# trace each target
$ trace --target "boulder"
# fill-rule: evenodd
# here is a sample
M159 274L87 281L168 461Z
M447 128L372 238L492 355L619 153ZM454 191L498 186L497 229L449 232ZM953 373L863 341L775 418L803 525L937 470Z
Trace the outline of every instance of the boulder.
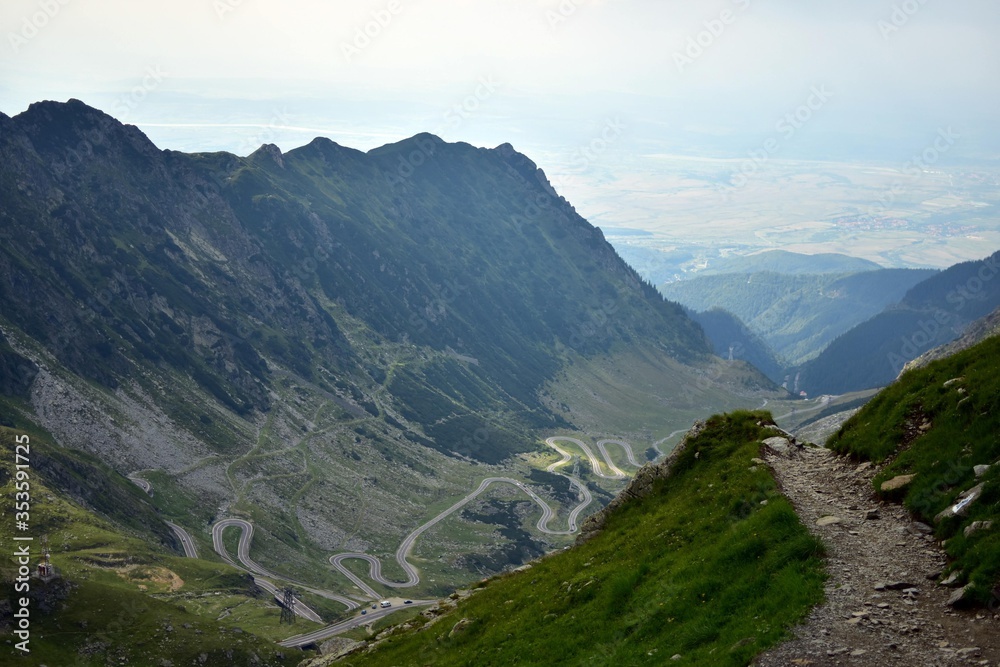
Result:
M991 530L993 526L993 521L975 521L964 529L964 535L967 539L974 534L983 531Z
M974 467L974 472L977 479L982 477L991 469L991 465L979 465Z
M965 605L970 602L969 597L971 586L968 585L957 590L952 594L947 602L948 606L957 607Z
M967 516L971 505L981 496L984 488L984 484L980 484L959 495L957 502L944 510L935 517L936 522L955 516Z
M906 487L915 479L916 475L901 475L886 481L881 484L880 489L883 493L895 492Z
M779 455L785 455L791 450L792 444L788 438L777 436L765 439L763 444Z
M467 618L463 618L456 623L453 627L449 633L449 638L453 638L455 636L459 634L469 627L473 622L473 621Z
M940 582L940 585L953 588L959 586L962 576L962 572L957 570L949 574L947 578Z
M844 521L840 518L835 516L827 516L821 518L817 520L816 524L819 526L827 526L836 525L841 523Z

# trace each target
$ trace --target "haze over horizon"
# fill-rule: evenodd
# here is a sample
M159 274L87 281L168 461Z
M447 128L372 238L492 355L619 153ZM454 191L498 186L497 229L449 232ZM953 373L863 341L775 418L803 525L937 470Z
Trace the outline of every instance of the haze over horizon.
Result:
M362 151L427 131L449 140L490 147L509 142L536 161L586 217L606 229L637 229L654 235L650 247L661 249L678 243L736 247L741 252L776 245L807 252L856 250L884 264L943 267L1000 246L992 199L950 191L962 173L973 172L977 183L995 184L1000 144L992 114L1000 105L1000 47L992 37L1000 26L1000 8L984 0L945 4L918 0L830 5L724 0L694 6L676 1L626 0L435 1L375 0L344 5L301 0L183 0L166 7L146 7L115 0L87 3L16 0L0 8L5 43L0 61L0 111L12 116L37 100L78 98L142 129L159 147L188 151L227 150L245 156L265 142L289 150L321 135ZM875 239L870 247L814 234L786 237L774 230L829 225L856 214L862 217L913 220L910 236L885 238L882 222L860 232ZM925 227L944 215L958 227L928 246ZM823 181L848 181L859 199L850 192L824 202ZM905 196L892 186L898 175L921 174L904 181ZM774 196L784 193L788 204L772 210Z

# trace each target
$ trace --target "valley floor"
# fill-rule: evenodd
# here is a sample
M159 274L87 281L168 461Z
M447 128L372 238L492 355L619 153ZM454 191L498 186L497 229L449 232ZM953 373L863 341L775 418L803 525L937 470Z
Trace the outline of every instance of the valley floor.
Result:
M869 666L873 664L911 666L1000 665L1000 617L995 611L964 612L951 609L946 603L954 591L932 580L946 565L946 557L931 536L924 534L901 505L881 504L873 493L871 481L879 467L860 466L825 449L808 448L781 455L768 453L767 460L787 497L793 502L802 521L827 546L829 577L826 587L826 599L794 633L796 638L767 652L754 663L758 667L850 665ZM867 518L870 511L877 511L879 518Z

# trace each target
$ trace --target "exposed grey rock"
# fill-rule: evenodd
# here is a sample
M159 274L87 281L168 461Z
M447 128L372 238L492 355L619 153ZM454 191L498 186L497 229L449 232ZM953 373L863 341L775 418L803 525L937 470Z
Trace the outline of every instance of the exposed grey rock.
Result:
M960 581L962 577L962 572L957 570L949 574L947 578L940 582L941 585L948 587L955 587L960 585Z
M992 529L993 525L993 521L975 521L964 529L964 536L967 538L978 532L985 531Z
M915 479L916 475L902 475L893 478L882 483L880 488L882 492L890 492L905 488L907 486Z
M762 443L775 452L783 455L789 453L792 444L788 438L777 436L765 439Z
M953 516L967 516L971 505L980 497L984 488L984 484L980 484L959 495L957 502L944 510L935 517L935 523Z
M358 641L343 637L335 637L323 643L320 647L321 656L339 658L348 655L366 646L365 642Z
M473 622L471 619L465 618L461 618L453 627L448 636L451 638L459 634L469 627Z
M819 526L827 526L836 525L841 523L844 521L840 518L835 516L827 516L819 519L815 522Z
M948 605L953 607L960 606L968 603L968 596L971 586L968 585L955 591L950 597L947 602Z
M977 479L982 477L991 469L991 465L978 465L974 467L974 472Z

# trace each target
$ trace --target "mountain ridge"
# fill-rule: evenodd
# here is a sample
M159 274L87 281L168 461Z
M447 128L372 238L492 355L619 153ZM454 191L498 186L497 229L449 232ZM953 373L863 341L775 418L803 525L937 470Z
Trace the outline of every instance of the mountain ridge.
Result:
M416 137L367 154L321 139L287 152L265 146L244 157L222 152L189 154L156 148L138 129L75 101L38 103L0 125L0 327L11 349L2 348L0 409L6 423L45 429L59 445L103 458L118 474L152 485L156 511L191 534L203 553L212 554L211 529L221 518L241 518L255 526L255 558L288 576L336 591L352 586L322 566L333 552L363 552L387 562L386 577L395 578L392 550L439 505L462 497L489 475L532 481L548 466L543 438L575 431L571 418L594 420L591 404L604 411L613 392L619 426L605 426L610 437L656 442L696 411L760 403L757 393L773 394L771 383L747 366L721 364L699 326L622 262L601 233L554 193L538 165L508 146L486 149ZM561 547L567 538L512 530L497 539L493 526L473 517L494 516L504 528L523 501L504 500L501 512L471 511L445 521L437 540L421 541L412 557L423 573L419 594L438 594L506 564L498 555L545 551ZM553 507L572 502L572 490L549 484L538 491ZM595 498L607 500L617 481L587 478ZM609 365L622 385L608 386L595 367ZM31 363L40 370L28 380L11 375ZM650 379L641 389L632 385L632 368Z

